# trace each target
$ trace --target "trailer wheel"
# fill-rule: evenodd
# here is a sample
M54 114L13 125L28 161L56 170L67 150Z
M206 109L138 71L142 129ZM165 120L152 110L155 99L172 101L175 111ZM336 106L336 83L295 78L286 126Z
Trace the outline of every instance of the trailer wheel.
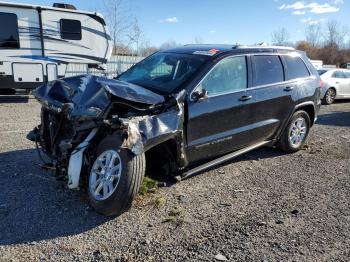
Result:
M104 139L98 146L96 156L90 169L88 183L88 192L91 204L96 211L106 216L118 216L130 208L134 199L138 192L145 173L145 155L135 155L127 149L121 148L122 142L120 138L112 136Z

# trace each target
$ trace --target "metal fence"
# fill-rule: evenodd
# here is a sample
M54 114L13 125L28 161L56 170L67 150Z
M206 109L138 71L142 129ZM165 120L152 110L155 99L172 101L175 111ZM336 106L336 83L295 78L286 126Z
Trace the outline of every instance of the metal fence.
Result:
M126 56L112 56L105 66L107 66L106 70L88 69L88 68L87 64L69 64L66 71L65 77L74 76L89 73L100 76L105 76L109 78L112 78L125 71L132 66L138 62L144 59L144 57Z

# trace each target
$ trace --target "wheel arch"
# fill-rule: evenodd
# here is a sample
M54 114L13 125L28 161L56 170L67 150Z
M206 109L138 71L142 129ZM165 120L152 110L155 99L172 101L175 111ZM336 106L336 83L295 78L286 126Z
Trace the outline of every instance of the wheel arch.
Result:
M146 163L147 169L151 170L154 168L161 168L163 169L166 165L167 173L172 173L176 171L180 165L178 157L180 153L179 150L178 141L174 138L170 138L159 143L155 144L150 147L145 151Z
M313 126L315 122L316 115L316 111L315 106L313 102L306 102L308 103L303 103L296 106L293 112L293 115L296 112L301 110L306 112L309 115L311 123L311 126Z

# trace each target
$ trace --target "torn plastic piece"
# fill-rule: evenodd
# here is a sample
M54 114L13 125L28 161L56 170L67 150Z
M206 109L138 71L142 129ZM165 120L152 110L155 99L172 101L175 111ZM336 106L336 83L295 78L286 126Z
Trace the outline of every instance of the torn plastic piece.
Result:
M74 151L73 151L69 160L68 173L68 188L70 189L74 189L78 188L79 184L80 176L83 160L83 154L90 141L93 139L99 129L95 128L90 133L83 142L78 145Z
M126 121L122 124L127 125L128 130L127 131L128 136L127 138L122 145L122 147L130 149L135 155L139 155L143 153L144 152L144 148L141 135L139 131L138 123L139 125L138 119L133 119L130 121Z

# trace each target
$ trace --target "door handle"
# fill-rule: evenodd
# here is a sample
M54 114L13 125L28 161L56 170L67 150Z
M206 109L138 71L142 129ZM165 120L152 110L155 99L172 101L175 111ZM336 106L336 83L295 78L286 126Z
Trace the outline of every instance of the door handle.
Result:
M252 97L251 95L245 95L243 96L238 100L241 101L247 101L253 98Z
M295 87L286 87L284 90L284 91L289 92L295 89L293 88Z

